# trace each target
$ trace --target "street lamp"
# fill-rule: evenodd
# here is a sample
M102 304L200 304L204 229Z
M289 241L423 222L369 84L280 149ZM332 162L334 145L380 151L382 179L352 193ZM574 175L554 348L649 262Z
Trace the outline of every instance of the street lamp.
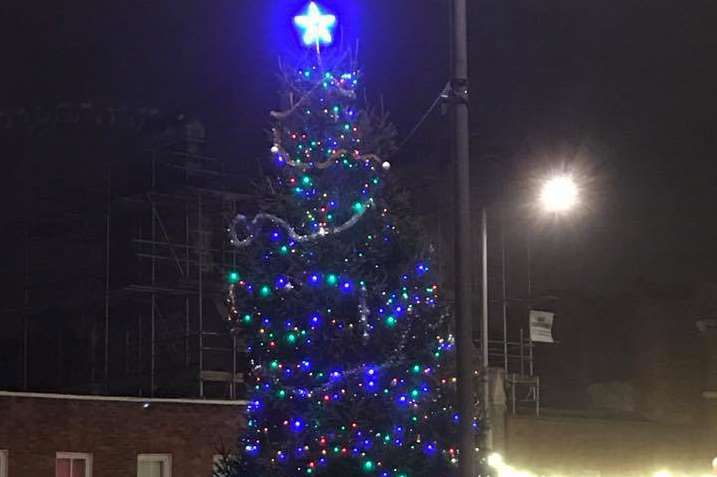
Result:
M574 209L579 202L579 189L572 176L564 174L551 177L543 183L538 199L542 209L546 212L555 214L566 213ZM481 229L482 241L482 327L481 340L482 362L484 378L483 402L487 412L488 401L490 396L487 378L489 366L488 340L489 318L489 303L488 294L489 290L488 275L488 219L487 208L483 207L481 217L482 225ZM504 363L507 368L507 333L506 284L506 266L504 237L501 237L502 247L501 267L502 271L503 303L504 355ZM486 440L490 449L493 444L492 433L489 427ZM529 268L529 295L531 286L530 281L530 265Z
M538 200L543 211L554 214L567 213L574 209L578 204L580 199L580 191L573 177L566 174L551 177L544 181L541 188ZM482 313L483 317L482 328L482 346L484 366L488 369L488 273L487 269L488 259L488 220L486 206L482 211L482 296Z
M543 184L540 196L540 200L542 207L546 212L553 213L562 213L570 211L577 205L579 198L579 191L577 185L571 175L559 175L549 179Z

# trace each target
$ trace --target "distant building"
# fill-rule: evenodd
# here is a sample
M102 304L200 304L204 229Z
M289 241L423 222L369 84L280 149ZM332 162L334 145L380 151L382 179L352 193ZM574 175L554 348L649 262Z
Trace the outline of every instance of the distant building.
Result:
M235 258L224 231L232 216L247 207L248 196L237 192L237 165L220 162L208 154L204 125L182 115L166 115L149 108L100 107L89 104L63 104L54 109L27 109L0 112L0 142L7 157L19 158L10 170L12 205L4 215L2 245L7 252L0 280L5 292L0 316L0 452L0 477L127 477L191 477L211 475L214 457L223 449L232 449L243 425L243 377L246 367L241 340L225 324L225 277Z
M212 158L207 150L205 127L200 122L181 115L166 115L149 108L132 109L99 107L91 104L62 104L55 109L0 112L0 142L7 157L19 157L9 194L15 197L15 204L3 217L5 233L1 241L9 257L0 272L0 283L6 291L0 312L4 325L0 332L0 389L24 391L135 396L235 399L243 395L242 380L245 364L241 342L229 332L225 319L225 276L234 259L224 229L238 210L246 210L249 197L235 191L244 182L237 179L236 166Z
M244 402L234 400L149 399L103 396L85 396L0 392L0 477L94 477L208 477L212 475L214 463L225 450L232 447L244 423Z

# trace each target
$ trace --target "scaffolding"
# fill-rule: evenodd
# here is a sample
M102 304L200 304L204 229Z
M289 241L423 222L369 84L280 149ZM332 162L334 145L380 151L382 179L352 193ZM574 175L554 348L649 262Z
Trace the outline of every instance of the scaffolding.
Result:
M232 191L224 164L205 153L206 134L200 122L181 119L160 121L158 127L146 128L136 135L138 157L123 163L107 164L103 188L80 213L57 213L59 205L51 204L24 226L24 254L22 268L22 303L2 311L21 318L20 325L5 333L14 333L11 342L19 342L20 369L15 387L22 389L154 397L242 398L246 358L240 338L230 332L225 324L225 275L235 265L235 255L224 233L231 218L251 201L250 196ZM46 331L45 320L53 313L58 317L53 334ZM48 236L49 224L61 224L61 231ZM90 120L92 128L101 123Z
M142 305L135 308L136 325L125 328L125 351L127 370L148 378L148 394L195 395L201 398L212 397L238 398L243 380L243 354L237 336L228 333L224 319L225 287L222 279L235 263L235 252L229 247L224 231L228 222L237 212L239 204L245 203L249 197L220 188L226 177L216 159L203 155L204 131L200 124L194 123L186 126L180 141L160 141L148 151L151 163L150 191L121 199L131 215L137 217L133 242L138 268L137 281L127 286L118 300L121 307L123 301ZM148 349L141 341L149 337Z

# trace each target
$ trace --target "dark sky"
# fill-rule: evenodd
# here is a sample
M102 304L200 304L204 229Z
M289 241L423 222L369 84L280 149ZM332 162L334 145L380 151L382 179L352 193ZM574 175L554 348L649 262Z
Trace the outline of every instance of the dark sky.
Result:
M469 0L475 158L494 154L521 178L536 177L554 166L565 164L584 180L589 207L569 224L561 224L561 237L544 250L544 261L559 261L573 283L599 290L625 288L639 278L662 285L687 285L716 278L717 232L713 211L717 186L715 123L717 116L717 33L717 5L712 0L613 0ZM305 2L293 0L148 0L51 2L6 0L0 8L0 108L52 106L62 101L156 107L166 112L188 112L205 120L213 144L235 161L254 161L265 146L266 111L276 104L276 58L289 55L295 45L287 19ZM382 94L402 133L408 132L447 81L447 0L327 0L340 15L346 39L360 38L365 77L371 98ZM447 148L431 136L446 120L436 113L395 161L396 167L425 162L428 176L447 161ZM525 191L509 191L508 197L519 196Z

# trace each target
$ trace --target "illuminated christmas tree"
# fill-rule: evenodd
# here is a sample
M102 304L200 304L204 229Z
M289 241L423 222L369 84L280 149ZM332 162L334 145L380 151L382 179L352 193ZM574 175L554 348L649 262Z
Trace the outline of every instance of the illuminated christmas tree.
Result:
M236 329L246 337L251 365L247 426L236 454L227 464L226 473L242 477L307 476L443 477L454 474L458 458L453 345L448 316L439 300L439 288L433 280L419 230L409 217L406 202L391 179L388 157L394 150L394 129L381 114L373 113L358 100L361 75L351 54L320 54L320 45L332 40L328 27L336 22L329 18L308 23L325 30L307 28L303 39L318 48L301 66L283 72L286 110L272 113L275 122L271 155L274 174L264 211L251 218L239 215L230 228L231 241L237 249L237 268L229 273L229 318ZM306 15L322 15L314 4Z

